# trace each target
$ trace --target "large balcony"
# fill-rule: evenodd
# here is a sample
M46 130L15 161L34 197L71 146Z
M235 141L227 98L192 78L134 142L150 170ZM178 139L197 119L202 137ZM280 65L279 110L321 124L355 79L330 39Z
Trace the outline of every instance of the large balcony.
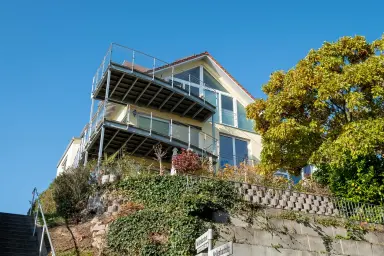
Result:
M185 149L190 149L202 156L207 157L212 157L216 162L216 140L209 135L203 132L197 127L183 124L172 119L162 119L152 112L134 105L122 105L109 102L106 107L102 103L99 107L91 122L85 137L85 148L88 152L89 157L94 158L98 156L101 141L103 154L111 155L119 151L124 151L136 156L154 157L153 146L161 144L167 152L166 159L170 159L172 155L172 148Z
M134 104L176 114L180 116L187 117L204 122L215 113L215 106L206 101L204 89L201 95L197 95L191 92L191 87L180 86L174 78L174 74L183 71L175 68L167 63L156 58L129 48L115 44L112 44L104 58L93 79L92 93L94 98L100 100L106 100L121 104ZM169 69L168 75L157 75L157 71L165 68ZM199 78L193 78L189 75L190 80Z

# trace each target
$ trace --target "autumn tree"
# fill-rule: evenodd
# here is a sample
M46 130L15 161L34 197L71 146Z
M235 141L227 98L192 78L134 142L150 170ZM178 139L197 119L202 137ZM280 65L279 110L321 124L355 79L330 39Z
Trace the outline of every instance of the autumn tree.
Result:
M379 162L383 160L384 137L384 37L371 43L361 36L343 37L332 43L326 42L317 50L311 50L305 58L299 61L295 67L286 72L280 71L272 73L270 79L263 87L267 99L258 99L246 108L248 117L256 120L256 131L260 133L263 139L262 164L267 168L271 170L282 168L297 174L301 168L309 163L331 166L335 168L341 168L352 161L366 157L375 157Z

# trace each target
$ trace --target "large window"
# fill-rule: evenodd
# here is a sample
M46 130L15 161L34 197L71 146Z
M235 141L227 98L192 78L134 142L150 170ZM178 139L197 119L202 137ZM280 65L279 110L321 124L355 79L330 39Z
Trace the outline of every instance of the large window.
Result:
M187 81L189 81L193 83L200 84L200 66L187 70L175 75L174 77L177 78Z
M213 89L225 92L227 92L227 90L211 75L204 67L203 72L203 79L205 86Z
M222 123L225 124L229 125L234 126L234 113L233 102L233 98L228 96L222 95L221 96L221 107Z
M231 165L238 165L242 162L248 159L248 142L237 138L225 135L220 135L220 166L222 167L226 165L226 164Z

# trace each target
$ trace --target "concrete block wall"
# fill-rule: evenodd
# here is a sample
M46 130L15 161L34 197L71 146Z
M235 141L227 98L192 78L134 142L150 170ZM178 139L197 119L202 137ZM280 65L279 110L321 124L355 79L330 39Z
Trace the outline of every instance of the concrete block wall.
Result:
M243 197L247 201L274 208L281 209L298 211L308 213L318 214L331 216L335 216L339 215L339 210L336 208L334 200L330 197L322 195L316 195L299 192L290 191L279 189L269 188L261 186L242 183L234 183Z
M215 246L216 247L229 241L234 241L234 255L250 256L263 255L278 256L329 255L349 255L380 256L384 255L384 233L378 232L369 232L359 241L340 239L337 237L346 237L347 233L346 229L338 227L326 227L312 223L305 224L294 221L282 219L265 219L258 217L252 225L238 218L231 217L231 225L221 225L217 228L218 236Z

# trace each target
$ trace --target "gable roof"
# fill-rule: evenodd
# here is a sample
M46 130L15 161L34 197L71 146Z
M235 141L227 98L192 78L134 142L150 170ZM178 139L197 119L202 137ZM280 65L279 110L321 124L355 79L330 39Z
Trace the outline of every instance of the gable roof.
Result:
M176 65L181 64L185 62L199 58L204 56L208 57L221 69L230 77L230 79L234 81L239 87L243 89L243 91L247 94L254 100L256 100L255 99L250 92L235 79L213 56L208 52L206 51L201 53L185 57L177 60L173 62L163 66L156 68L156 70L159 70Z

